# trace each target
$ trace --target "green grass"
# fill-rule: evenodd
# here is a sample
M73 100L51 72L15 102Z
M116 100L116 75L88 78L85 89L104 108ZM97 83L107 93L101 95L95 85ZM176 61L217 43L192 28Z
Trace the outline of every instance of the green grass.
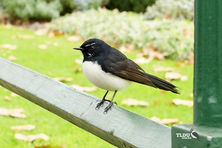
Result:
M11 108L24 108L27 118L21 119L0 116L0 147L9 148L20 148L22 147L29 148L40 145L63 145L67 148L88 147L104 148L113 147L113 146L97 137L77 127L55 115L21 97L11 97L12 101L5 101L3 96L10 96L11 92L1 87L0 90L0 107ZM72 82L67 83L68 85L73 84L78 84L84 86L92 86L82 73L75 73L73 69L73 65L76 59L81 59L81 52L73 51L72 48L81 44L81 43L70 42L63 36L49 38L48 36L36 36L33 31L14 27L8 29L3 26L0 26L0 44L7 44L16 45L17 49L12 51L0 49L0 57L6 58L10 56L14 56L18 58L15 62L36 71L52 77L71 77L73 78ZM171 100L177 98L191 100L190 94L192 93L193 73L193 66L191 65L178 66L177 62L170 60L159 61L155 60L148 64L140 65L149 73L154 74L162 78L164 77L164 73L154 73L152 69L156 66L174 67L176 71L188 77L188 81L173 81L173 83L179 87L181 94L177 95L169 92L161 93L160 90L138 84L133 84L127 89L118 93L116 97L116 100L119 106L132 111L149 118L150 117L155 116L161 118L178 118L181 123L192 123L192 108L181 106L175 106L168 103ZM15 131L10 130L10 126L17 125L23 125L26 124L32 124L37 127L32 131L20 132L24 134L33 134L44 133L51 137L49 141L36 140L32 143L21 141L14 138ZM129 107L121 105L121 101L128 98L133 98L149 102L150 106L146 108L142 107ZM58 46L49 45L47 49L43 50L38 48L39 44L48 44L57 42ZM99 89L96 91L91 93L91 94L101 98L106 91ZM20 38L14 39L13 35L30 35L34 37L33 39L24 39ZM127 53L128 58L135 59L136 57L136 52ZM157 102L161 104L155 105L154 102ZM76 65L80 67L82 65Z

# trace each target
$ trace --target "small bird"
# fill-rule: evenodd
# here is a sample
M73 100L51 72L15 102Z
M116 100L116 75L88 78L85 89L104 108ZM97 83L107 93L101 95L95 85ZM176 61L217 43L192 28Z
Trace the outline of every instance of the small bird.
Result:
M104 112L106 112L112 107L114 98L118 90L119 91L125 89L129 86L131 82L135 82L146 85L161 89L175 93L178 93L176 86L168 82L157 77L147 73L138 65L133 61L129 59L122 53L118 50L112 47L106 43L102 40L94 38L86 40L80 47L73 48L76 50L80 50L83 55L83 72L89 81L98 87L107 90L101 101L97 104L96 109L99 109L102 104L106 101L110 102L106 108L105 108ZM114 91L114 93L111 100L106 100L106 97L109 91Z

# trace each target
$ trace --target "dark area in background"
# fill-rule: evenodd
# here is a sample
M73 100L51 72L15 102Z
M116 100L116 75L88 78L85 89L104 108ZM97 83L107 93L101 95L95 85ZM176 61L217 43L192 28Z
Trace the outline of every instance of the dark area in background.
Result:
M111 9L116 9L116 8L121 11L128 11L141 12L145 12L148 5L149 6L150 6L154 4L156 0L122 0L124 1L116 0L109 0L109 1L106 6L106 8Z

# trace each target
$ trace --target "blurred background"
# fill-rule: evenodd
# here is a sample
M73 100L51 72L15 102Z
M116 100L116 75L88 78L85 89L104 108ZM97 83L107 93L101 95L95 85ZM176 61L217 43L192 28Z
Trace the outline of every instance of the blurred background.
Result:
M58 81L65 83L70 86L101 98L106 91L94 87L84 76L82 72L82 56L80 52L73 51L72 48L81 45L87 38L98 38L103 40L118 49L141 66L147 72L167 80L179 87L180 95L178 95L137 84L133 84L127 89L118 93L115 99L119 106L132 111L168 126L180 123L191 123L193 115L193 93L193 60L194 28L193 22L194 16L194 0L85 0L0 0L0 57L22 65L36 71L44 74ZM0 92L0 147L5 148L34 148L47 148L104 147L115 147L108 143L60 118L19 96L1 87Z

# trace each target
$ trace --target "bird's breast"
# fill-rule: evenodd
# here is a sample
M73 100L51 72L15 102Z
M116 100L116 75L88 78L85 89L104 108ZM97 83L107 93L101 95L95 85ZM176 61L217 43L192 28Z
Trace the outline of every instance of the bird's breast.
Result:
M86 76L89 81L98 87L103 89L112 91L125 89L126 88L130 85L130 81L123 79L110 73L108 73L102 70L101 66L96 62L86 61L84 61L83 64L83 72L85 76Z

